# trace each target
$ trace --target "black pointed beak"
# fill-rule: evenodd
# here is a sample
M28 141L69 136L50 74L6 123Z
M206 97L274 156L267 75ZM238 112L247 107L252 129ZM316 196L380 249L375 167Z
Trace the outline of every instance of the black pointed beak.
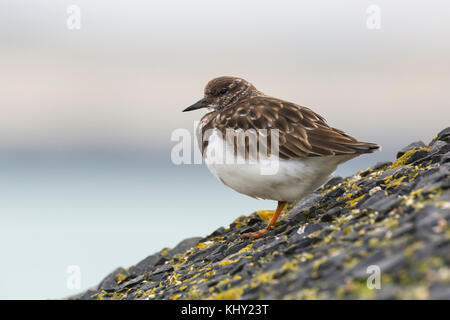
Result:
M209 105L209 103L203 98L194 104L183 110L183 112L186 112L195 110L208 107Z

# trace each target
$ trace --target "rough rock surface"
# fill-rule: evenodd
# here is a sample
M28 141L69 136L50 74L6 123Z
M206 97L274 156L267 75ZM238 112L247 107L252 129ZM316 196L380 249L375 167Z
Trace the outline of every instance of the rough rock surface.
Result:
M450 127L439 133L429 145L417 141L399 151L395 161L378 164L344 179L337 176L307 198L289 206L275 228L265 238L256 240L240 240L241 233L257 230L264 227L270 217L271 212L260 212L238 218L226 228L220 227L207 237L186 239L173 249L165 249L148 257L136 265L126 269L119 268L106 277L98 286L72 298L79 299L312 299L374 299L450 299ZM370 289L367 283L376 284L373 279L368 279L378 267L380 271L380 289Z

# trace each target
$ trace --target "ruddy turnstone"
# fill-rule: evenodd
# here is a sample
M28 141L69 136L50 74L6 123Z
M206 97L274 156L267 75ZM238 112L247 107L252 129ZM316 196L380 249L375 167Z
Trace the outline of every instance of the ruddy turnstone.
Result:
M258 90L249 82L241 78L225 76L210 80L204 91L204 98L187 108L183 112L206 108L210 111L202 117L197 129L197 136L204 160L210 171L223 183L236 191L255 198L278 200L278 205L267 227L256 232L246 233L242 237L256 238L260 237L273 228L276 221L287 202L301 199L326 182L330 175L339 164L365 153L370 153L380 148L377 144L361 142L339 130L329 126L324 118L310 109L296 104L266 95ZM276 162L275 170L264 171L268 166Z

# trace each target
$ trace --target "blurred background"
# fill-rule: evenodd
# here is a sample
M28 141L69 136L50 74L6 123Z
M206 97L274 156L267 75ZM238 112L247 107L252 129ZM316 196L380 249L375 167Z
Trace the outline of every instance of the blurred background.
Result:
M346 176L382 160L393 160L398 149L418 139L428 143L438 131L449 125L450 75L450 5L448 1L298 1L192 1L0 0L0 251L0 299L53 299L75 294L97 283L117 266L130 266L164 247L172 247L186 237L207 235L220 226L226 226L240 215L263 209L273 209L276 202L255 200L234 192L215 180L204 165L173 165L169 154L175 143L169 138L176 128L185 128L193 133L193 123L203 115L202 111L182 114L181 110L201 98L206 81L223 74L244 77L265 93L308 106L328 119L329 124L361 140L381 144L383 151L355 159L341 166L335 174ZM76 5L80 10L80 29L68 28L69 5ZM68 267L79 266L82 287L68 287ZM372 4L379 8L379 29L370 28L373 10L366 11Z

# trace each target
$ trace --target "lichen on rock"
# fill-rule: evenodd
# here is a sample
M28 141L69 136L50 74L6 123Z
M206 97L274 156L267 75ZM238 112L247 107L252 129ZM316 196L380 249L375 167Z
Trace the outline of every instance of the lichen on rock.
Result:
M186 239L173 249L164 249L127 269L119 268L109 275L97 286L72 299L371 299L450 299L450 127L439 133L429 145L417 141L399 151L395 161L380 163L346 178L335 177L308 197L290 205L291 209L263 239L240 239L242 233L256 231L267 223L269 212L255 213L237 218L228 228L220 227L207 237ZM367 284L373 265L380 270L380 289L375 289Z

